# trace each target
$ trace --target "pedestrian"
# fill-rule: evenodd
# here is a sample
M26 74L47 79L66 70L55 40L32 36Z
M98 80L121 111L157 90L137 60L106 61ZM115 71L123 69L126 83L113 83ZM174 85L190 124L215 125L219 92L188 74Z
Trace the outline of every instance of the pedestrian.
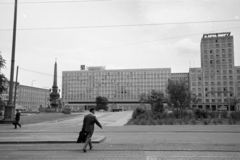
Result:
M19 124L20 118L20 113L18 109L17 112L18 113L16 113L14 125L15 125L15 129L17 129L17 124L20 128L22 126Z
M86 152L87 145L89 145L90 151L93 147L91 142L91 138L94 132L94 128L95 122L102 130L102 126L99 122L94 114L95 114L95 108L90 108L89 112L90 111L91 112L87 115L85 115L83 122L83 129L87 134L87 136L86 141L83 147L83 152Z

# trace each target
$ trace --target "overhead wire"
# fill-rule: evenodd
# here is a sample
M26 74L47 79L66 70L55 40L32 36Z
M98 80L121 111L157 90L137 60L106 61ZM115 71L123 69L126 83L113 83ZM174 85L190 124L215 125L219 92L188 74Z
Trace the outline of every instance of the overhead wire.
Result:
M76 54L91 52L96 51L109 49L123 47L135 45L147 43L150 43L159 41L168 40L172 39L185 37L198 35L203 34L203 32L200 32L198 33L189 34L185 35L177 36L166 38L159 39L150 41L141 42L126 44L115 46L102 48L94 49L86 51L78 52L68 53L56 55L49 56L39 57L29 58L23 59L19 59L22 60L31 59L35 59L49 57L63 56L65 55ZM222 29L217 30L215 31L220 31L232 29L240 28L240 26L236 26L238 27L234 27Z
M19 67L19 69L31 72L40 74L49 76L53 77L55 75L52 75L45 73L34 71L27 69L26 69ZM63 78L61 76L57 76L59 78Z
M86 29L103 28L110 28L127 27L136 27L153 26L170 25L177 25L192 24L209 23L213 23L230 22L240 22L240 19L234 19L230 20L224 20L206 21L202 21L184 22L178 22L160 23L142 24L127 24L111 25L93 26L85 26L67 27L63 27L43 28L20 28L16 29L19 31L23 31L40 30L54 30L77 29ZM0 29L0 31L12 31L12 29Z
M77 3L92 2L105 2L103 1L110 2L114 2L111 0L86 0L76 1L71 0L67 1L43 1L35 2L37 1L33 2L19 2L17 3L21 5L22 4L40 4L43 3L41 4L48 3ZM8 3L0 3L1 4L16 4L11 2L10 2Z

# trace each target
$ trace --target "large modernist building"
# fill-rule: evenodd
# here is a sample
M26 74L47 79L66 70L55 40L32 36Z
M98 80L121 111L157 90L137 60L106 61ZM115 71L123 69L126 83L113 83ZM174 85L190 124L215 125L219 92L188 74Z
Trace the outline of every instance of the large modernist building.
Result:
M95 105L95 100L97 96L102 96L108 98L110 104L112 103L117 104L119 108L126 109L133 109L139 106L139 95L142 93L146 93L154 89L159 90L165 91L168 79L171 77L171 68L149 69L136 69L114 70L107 70L103 67L89 67L88 70L70 71L63 71L62 76L63 77L62 84L62 99L65 105L72 107L72 109L86 109L83 107L88 106Z
M139 106L138 98L139 94L148 92L154 89L165 91L168 79L177 80L183 79L188 82L192 91L199 97L200 101L199 103L193 105L197 107L205 109L216 110L221 106L226 106L229 110L230 108L229 98L235 97L240 98L240 67L234 67L234 49L233 36L230 35L230 31L223 33L204 34L201 41L201 68L190 68L188 73L171 73L171 68L139 69L111 70L107 70L103 67L89 67L86 71L84 66L81 66L81 70L75 71L63 71L62 76L62 99L65 106L69 106L74 110L83 109L87 106L95 105L95 98L98 96L102 96L107 97L110 103L118 104L118 107L125 109L133 109Z
M38 110L39 107L47 107L49 103L48 96L49 98L50 91L49 89L39 88L30 86L20 85L18 82L17 86L16 97L16 106L21 106L23 109L28 110ZM9 87L6 88L8 88L6 92L5 92L1 95L3 100L7 103L9 94ZM13 92L14 94L15 92L15 87L16 83L14 83ZM15 98L15 97L13 94L13 103ZM7 85L9 85L8 83Z
M234 45L233 36L230 35L230 32L225 32L223 33L218 33L204 34L201 40L201 68L190 68L189 73L190 82L191 90L199 96L201 102L197 106L201 108L212 110L217 110L219 107L224 106L229 110L234 108L230 108L230 99L235 97L239 99L240 97L240 67L235 67L234 62Z

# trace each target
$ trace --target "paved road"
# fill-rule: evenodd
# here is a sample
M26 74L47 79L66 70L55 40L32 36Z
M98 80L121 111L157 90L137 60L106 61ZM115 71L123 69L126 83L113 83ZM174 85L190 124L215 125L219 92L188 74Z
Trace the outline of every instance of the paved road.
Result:
M96 128L95 136L107 136L106 140L102 143L94 145L94 150L84 154L81 150L83 144L78 144L74 143L81 128L83 116L81 116L68 120L53 122L48 122L31 125L25 125L20 129L14 130L12 126L0 126L0 141L10 141L16 139L22 142L29 140L30 141L37 140L56 140L57 144L49 143L42 144L38 143L27 144L22 143L14 144L6 144L0 143L0 160L29 159L40 159L51 159L55 160L64 159L89 159L93 160L100 159L107 159L111 160L120 159L136 159L153 160L162 159L166 160L187 159L201 160L209 159L220 160L227 159L240 160L240 127L237 125L196 125L143 126L123 126L131 116L131 112L98 112L96 115L101 123L104 125L103 130ZM61 143L65 140L71 140L73 143Z
M94 145L94 149L85 153L81 152L82 144L24 144L15 145L0 145L0 160L48 160L46 159L54 160L66 160L70 159L91 160L159 160L177 160L181 159L188 160L240 160L240 154L239 150L233 150L240 146L205 145L207 144L198 145L194 144L172 144L150 145L118 145L100 144Z

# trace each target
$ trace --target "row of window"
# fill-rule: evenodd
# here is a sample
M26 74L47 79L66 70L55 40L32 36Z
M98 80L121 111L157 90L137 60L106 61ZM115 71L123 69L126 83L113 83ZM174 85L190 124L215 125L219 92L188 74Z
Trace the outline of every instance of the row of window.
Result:
M95 76L93 75L98 76L96 75L101 76L109 76L113 75L111 76L118 75L142 75L147 74L145 75L153 74L151 75L156 74L168 75L172 74L170 72L170 68L169 70L153 71L144 71L128 72L124 72L114 71L110 72L104 71L105 72L100 71L94 72L88 71L84 71L81 73L63 73L63 77L76 77L80 76L78 77L87 76Z
M204 50L204 54L208 54L208 53L212 54L216 53L226 53L227 50L229 52L227 53L232 53L232 49L230 48L226 49L215 49L217 50L212 49L208 50ZM220 52L220 51L221 51L222 52Z
M204 44L204 48L215 48L213 47L218 48L222 47L223 48L228 47L232 47L232 43L226 43L228 44L224 43L218 44L220 43L212 44L213 43L210 44L206 45L208 44Z
M204 39L202 40L203 44L206 44L211 43L209 44L213 43L217 43L224 42L222 43L227 42L232 42L232 38L230 37L226 38L228 37L221 37L223 38L215 39L217 38L211 39L213 38L209 39Z
M210 59L208 58L215 59L220 59L221 57L224 58L232 58L232 54L228 54L228 57L226 57L226 54L221 54L223 55L216 54L215 56L213 55L204 55L204 59Z

